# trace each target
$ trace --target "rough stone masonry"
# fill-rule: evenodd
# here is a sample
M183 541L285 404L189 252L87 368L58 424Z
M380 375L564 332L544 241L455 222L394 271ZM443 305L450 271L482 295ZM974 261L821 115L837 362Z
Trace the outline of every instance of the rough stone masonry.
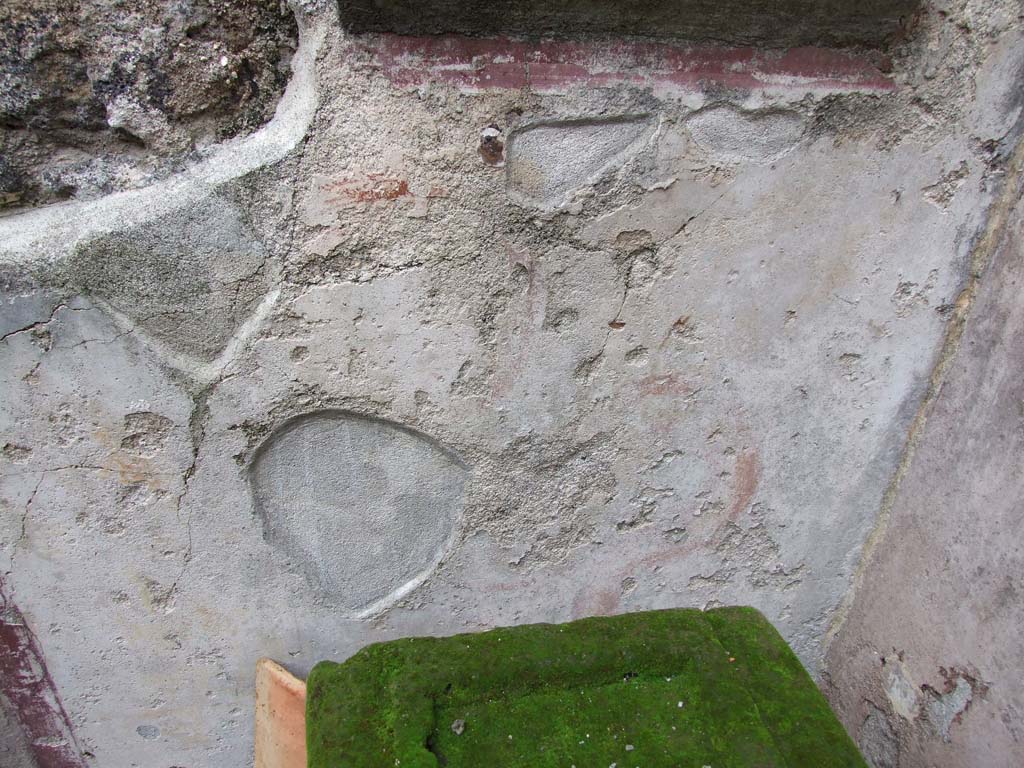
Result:
M156 2L13 0L0 11L0 763L21 768L224 767L250 764L254 661L271 655L298 673L377 640L664 607L752 604L766 613L821 682L874 766L1019 766L1024 760L1020 473L1024 355L1018 348L1024 52L1021 4L1015 0L704 2L437 3L421 14L411 3Z

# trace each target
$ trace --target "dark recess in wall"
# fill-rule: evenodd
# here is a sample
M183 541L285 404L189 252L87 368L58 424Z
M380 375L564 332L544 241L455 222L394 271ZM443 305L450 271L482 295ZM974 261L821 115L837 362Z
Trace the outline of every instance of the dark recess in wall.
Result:
M199 152L221 140L250 132L269 121L290 77L291 54L297 45L298 31L294 15L280 0L116 0L0 0L0 215L19 207L90 198L150 183L180 169Z
M816 46L857 46L880 47L898 36L909 24L920 0L431 0L339 0L340 18L344 27L352 33L387 32L410 35L458 34L480 36L553 37L574 38L624 36L687 40L768 47Z

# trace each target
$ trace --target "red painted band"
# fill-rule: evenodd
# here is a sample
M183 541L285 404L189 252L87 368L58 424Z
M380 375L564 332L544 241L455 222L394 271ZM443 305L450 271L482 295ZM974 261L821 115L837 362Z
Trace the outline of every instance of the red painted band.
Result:
M30 744L38 768L86 768L86 762L77 745L69 719L47 668L36 638L19 609L8 598L0 578L0 690L12 708Z
M747 90L806 90L811 89L889 91L896 87L869 55L850 51L809 47L777 50L699 45L689 46L637 41L593 42L544 41L528 42L502 38L478 38L455 36L416 37L387 34L353 37L350 48L358 67L378 71L398 87L414 87L432 83L448 84L470 92L497 89L528 89L540 92L557 91L569 86L608 87L625 84L659 90L698 91L713 87Z

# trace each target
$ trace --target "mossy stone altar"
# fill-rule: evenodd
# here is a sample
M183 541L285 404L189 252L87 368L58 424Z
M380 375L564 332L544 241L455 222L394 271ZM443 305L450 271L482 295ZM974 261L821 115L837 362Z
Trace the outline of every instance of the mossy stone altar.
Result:
M444 638L411 638L368 646L343 663L322 662L313 669L307 683L308 768L517 768L522 767L641 768L865 767L864 761L797 658L767 620L755 609L738 607L706 611L676 609L585 619L562 625L530 625Z

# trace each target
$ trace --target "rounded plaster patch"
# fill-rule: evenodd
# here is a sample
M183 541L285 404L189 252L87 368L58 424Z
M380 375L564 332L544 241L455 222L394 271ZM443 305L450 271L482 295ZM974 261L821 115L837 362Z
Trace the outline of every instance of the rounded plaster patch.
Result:
M511 196L520 203L548 210L567 204L573 192L594 183L605 174L624 164L629 157L636 153L653 130L654 123L644 115L607 118L541 121L512 132L506 147L507 188Z
M700 110L687 119L686 126L694 140L715 158L729 162L771 162L792 149L800 140L805 130L805 120L799 113L777 109L750 112L725 105Z
M257 511L263 521L264 539L304 572L311 585L344 611L359 617L370 615L399 599L427 577L447 550L463 507L463 488L467 470L457 456L424 435L395 423L342 411L328 410L298 416L274 431L260 447L248 471Z

